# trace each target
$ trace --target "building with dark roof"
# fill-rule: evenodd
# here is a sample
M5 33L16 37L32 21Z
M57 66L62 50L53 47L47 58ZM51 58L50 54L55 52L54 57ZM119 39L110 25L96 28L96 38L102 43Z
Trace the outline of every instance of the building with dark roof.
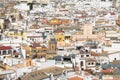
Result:
M55 38L50 38L48 45L48 50L45 52L49 53L53 53L51 54L55 53L56 55L57 47L57 42Z
M62 74L64 69L59 67L50 67L50 68L39 70L32 72L27 74L22 77L21 76L21 80L28 80L26 79L31 80L43 80L48 78L49 80L51 76L49 75L53 74L52 78L54 76L61 75L61 72Z

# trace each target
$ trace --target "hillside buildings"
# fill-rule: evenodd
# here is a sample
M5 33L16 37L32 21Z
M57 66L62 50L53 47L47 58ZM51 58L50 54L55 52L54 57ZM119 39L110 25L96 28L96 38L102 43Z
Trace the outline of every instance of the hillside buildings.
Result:
M120 42L119 11L119 0L9 0L1 3L4 5L0 4L0 80L27 80L25 79L34 80L65 80L99 80L101 79L106 80L119 80L119 76L117 71L120 67L119 59L120 61Z

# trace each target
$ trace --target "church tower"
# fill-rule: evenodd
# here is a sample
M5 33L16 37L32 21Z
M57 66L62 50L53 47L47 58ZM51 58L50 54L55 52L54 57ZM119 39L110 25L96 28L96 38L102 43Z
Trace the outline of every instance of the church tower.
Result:
M56 52L57 48L57 42L55 38L51 38L49 42L49 51Z

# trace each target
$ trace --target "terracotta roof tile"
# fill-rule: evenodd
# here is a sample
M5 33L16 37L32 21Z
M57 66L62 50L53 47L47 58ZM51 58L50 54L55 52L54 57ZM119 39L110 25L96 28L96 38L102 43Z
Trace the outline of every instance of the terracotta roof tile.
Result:
M8 50L13 48L10 46L0 46L0 50Z
M91 56L99 56L99 54L95 52L91 52Z
M27 36L27 38L40 38L42 36Z
M110 12L111 15L115 15L115 13L114 12Z
M40 43L33 43L33 46L31 46L35 48L36 47L41 47Z
M84 79L78 76L73 76L75 77L68 78L68 80L82 80Z
M102 70L103 73L111 73L113 71L110 69L105 69L107 70Z

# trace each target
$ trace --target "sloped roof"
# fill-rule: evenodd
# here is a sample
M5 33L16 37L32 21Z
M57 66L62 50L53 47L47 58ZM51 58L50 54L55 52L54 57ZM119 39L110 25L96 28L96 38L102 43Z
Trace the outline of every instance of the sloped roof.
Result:
M82 80L84 79L78 76L74 76L67 79L70 80Z
M41 47L40 43L37 43L35 41L32 45L33 48L40 47Z
M10 46L0 46L0 50L8 50L13 48Z
M49 74L53 73L54 76L59 75L62 73L64 69L59 67L52 67L48 68L40 70L35 71L27 74L23 76L21 80L41 80L49 77Z

